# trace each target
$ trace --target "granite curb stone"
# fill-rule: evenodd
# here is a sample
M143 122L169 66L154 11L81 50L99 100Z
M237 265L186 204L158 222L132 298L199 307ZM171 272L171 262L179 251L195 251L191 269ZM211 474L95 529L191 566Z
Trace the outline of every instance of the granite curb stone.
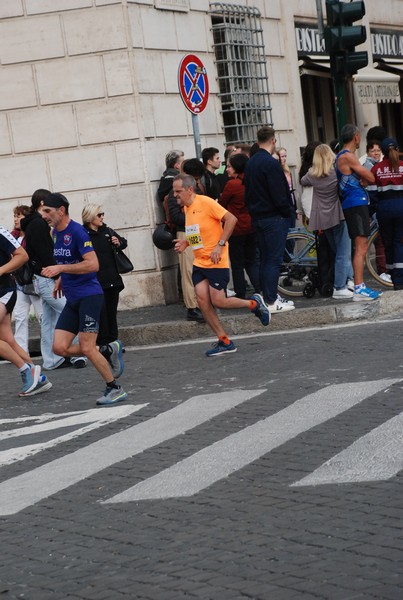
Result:
M367 302L354 302L350 300L335 301L331 298L318 298L314 299L294 298L296 310L273 315L269 328L263 328L260 323L254 316L243 310L221 311L219 316L231 336L257 333L287 330L373 319L403 312L403 291L385 291L379 300ZM186 309L179 303L177 304L118 311L120 338L125 346L139 346L177 342L214 337L209 327L205 324L186 320ZM36 323L32 328L32 335L30 339L30 352L39 353L39 328Z

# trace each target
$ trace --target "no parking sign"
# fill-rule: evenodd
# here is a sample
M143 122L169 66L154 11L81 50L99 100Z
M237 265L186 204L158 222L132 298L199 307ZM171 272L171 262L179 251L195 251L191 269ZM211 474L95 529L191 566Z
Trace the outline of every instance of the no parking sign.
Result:
M188 54L183 57L179 66L178 75L178 81L179 91L183 102L189 111L196 115L201 113L205 109L207 105L209 93L209 84L206 70L201 60L195 54Z

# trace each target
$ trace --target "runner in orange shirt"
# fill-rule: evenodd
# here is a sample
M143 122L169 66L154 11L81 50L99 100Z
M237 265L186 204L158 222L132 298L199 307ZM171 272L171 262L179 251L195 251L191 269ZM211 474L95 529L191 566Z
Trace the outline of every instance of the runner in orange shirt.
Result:
M199 307L206 321L219 339L210 350L206 351L206 356L211 357L238 351L235 344L230 340L225 332L217 314L215 308L225 309L248 308L258 317L264 326L270 325L270 313L266 304L260 294L253 294L249 300L226 296L226 290L229 280L229 259L227 242L237 222L237 218L209 197L196 194L196 181L190 175L179 175L174 178L173 185L173 192L179 205L184 207L186 240L175 240L175 250L180 254L190 245L194 252L194 258L192 278Z

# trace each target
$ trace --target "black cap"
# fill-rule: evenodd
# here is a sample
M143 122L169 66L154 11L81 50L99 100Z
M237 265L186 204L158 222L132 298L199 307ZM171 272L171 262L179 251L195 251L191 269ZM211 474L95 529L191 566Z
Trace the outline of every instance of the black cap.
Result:
M50 193L44 200L44 205L49 207L58 208L62 207L63 206L66 208L70 207L69 206L69 202L65 196L63 194L59 193Z

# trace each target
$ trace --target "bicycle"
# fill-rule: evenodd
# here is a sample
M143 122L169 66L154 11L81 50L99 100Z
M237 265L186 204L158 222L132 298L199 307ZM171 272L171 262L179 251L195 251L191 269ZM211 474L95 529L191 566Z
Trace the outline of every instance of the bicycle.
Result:
M314 234L302 227L290 229L287 236L287 243L280 275L278 289L279 293L287 296L298 297L303 296L310 298L314 296L317 288L321 295L327 297L333 293L333 287L328 284L320 287L318 273L317 250L317 241ZM392 288L393 284L381 278L380 274L385 273L386 269L384 250L377 221L373 219L368 240L368 250L365 257L365 262L369 275L385 287Z
M308 231L303 227L290 229L288 233L284 257L280 274L278 289L279 293L294 297L303 296L310 298L313 297L318 286L317 264L317 242L314 234Z

